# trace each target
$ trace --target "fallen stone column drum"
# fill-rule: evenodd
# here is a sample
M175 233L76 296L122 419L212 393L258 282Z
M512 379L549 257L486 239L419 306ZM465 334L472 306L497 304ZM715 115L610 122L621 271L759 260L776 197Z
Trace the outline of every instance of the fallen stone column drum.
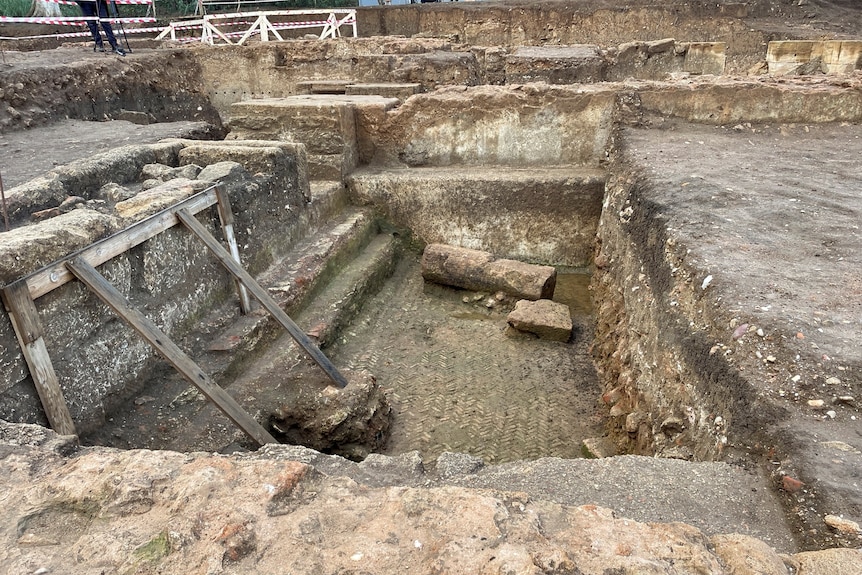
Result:
M424 279L431 282L478 291L501 291L520 298L534 300L552 298L556 282L556 270L551 266L536 265L507 259L494 259L493 255L487 252L440 244L430 244L425 248L422 259L422 274Z

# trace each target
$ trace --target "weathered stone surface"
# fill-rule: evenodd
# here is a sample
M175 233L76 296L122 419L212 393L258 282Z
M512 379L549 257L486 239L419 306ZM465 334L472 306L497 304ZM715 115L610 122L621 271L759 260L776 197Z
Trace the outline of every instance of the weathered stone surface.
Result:
M505 72L507 84L536 82L545 82L549 84L565 84L601 82L604 78L604 70L607 64L596 45L550 46L530 46L517 48L506 60Z
M784 562L775 550L759 539L739 534L731 534L727 535L716 535L709 539L714 546L716 555L727 565L729 575L788 575L788 569Z
M49 173L38 177L25 183L5 191L6 199L6 208L9 219L12 224L28 219L33 212L57 206L67 195L67 190L57 175Z
M117 214L129 223L143 219L184 199L205 188L207 183L201 181L178 178L160 184L138 194L127 200L118 202L115 207Z
M771 74L805 73L805 65L816 62L816 67L807 72L821 71L831 74L850 74L862 65L862 41L846 40L842 41L836 40L823 41L811 40L788 40L784 41L772 41L768 44L766 60Z
M270 417L273 428L279 438L289 443L304 445L319 450L344 456L353 459L362 459L385 443L389 426L391 408L384 392L370 373L364 371L346 374L349 384L341 390L330 385L319 392L299 393L295 401L279 406Z
M608 437L600 437L598 438L588 438L583 440L582 445L582 453L585 457L592 458L603 458L615 456L617 453L616 447L612 439Z
M355 172L346 180L354 202L373 205L395 224L408 228L425 243L443 243L487 251L504 258L571 266L586 266L591 262L606 177L602 169L568 168L518 169L506 167L460 167L454 168L421 168L381 170L368 169Z
M414 453L394 459L378 456L358 465L303 448L269 445L256 454L225 456L157 451L120 451L102 448L75 449L73 442L32 426L13 426L0 421L0 473L7 521L0 523L0 570L11 573L152 573L304 573L361 570L371 573L484 573L489 572L607 574L611 570L641 574L773 575L772 570L746 571L745 566L774 568L775 553L756 540L733 535L709 539L698 529L682 523L640 523L593 505L571 506L511 492L448 486L410 487L374 480L376 470L396 481L422 472ZM859 572L859 550L835 549L794 555L787 560L800 567L799 574L822 575ZM337 471L338 467L356 467L355 480ZM744 552L752 553L752 562L732 562Z
M250 173L260 173L275 174L284 172L286 159L284 152L279 147L226 146L203 144L199 144L185 147L179 155L181 165L193 164L205 166L226 161L233 161L239 163Z
M556 270L550 266L539 266L511 260L495 260L492 254L475 250L439 244L432 244L425 247L422 259L422 275L428 281L479 291L502 291L509 294L530 299L538 299L552 296L556 280Z
M0 243L0 284L10 283L15 280L78 250L116 230L119 224L117 218L82 207L35 224L15 229L3 233Z
M613 90L592 86L551 86L544 84L531 84L527 86L448 86L429 93L417 94L396 109L388 113L379 129L368 134L375 137L375 163L401 163L413 167L463 165L503 165L512 167L561 165L594 166L604 158L604 152L611 129L611 111L616 100Z
M726 63L726 44L722 42L693 42L688 44L683 67L683 71L693 74L703 75L707 74L716 76L724 74Z
M798 553L792 556L790 563L795 566L799 575L839 575L862 572L862 549L834 548L820 551Z
M536 301L521 300L517 302L514 310L508 314L507 319L508 324L517 330L534 334L543 339L566 342L572 337L572 324L569 306L547 299L540 299Z

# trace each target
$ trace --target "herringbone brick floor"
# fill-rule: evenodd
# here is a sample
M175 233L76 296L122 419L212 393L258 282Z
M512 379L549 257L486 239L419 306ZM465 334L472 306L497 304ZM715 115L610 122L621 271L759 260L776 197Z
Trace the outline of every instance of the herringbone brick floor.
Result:
M479 302L466 304L461 299L474 293L424 283L417 257L408 254L393 277L328 352L336 364L350 369L369 369L390 392L394 415L391 437L385 452L394 455L418 449L426 461L435 459L442 451L466 452L481 457L488 463L553 456L569 458L579 456L581 439L602 434L601 419L597 407L599 384L587 350L592 329L590 316L578 317L574 343L565 344L528 338L508 338L504 333L507 310L489 311Z

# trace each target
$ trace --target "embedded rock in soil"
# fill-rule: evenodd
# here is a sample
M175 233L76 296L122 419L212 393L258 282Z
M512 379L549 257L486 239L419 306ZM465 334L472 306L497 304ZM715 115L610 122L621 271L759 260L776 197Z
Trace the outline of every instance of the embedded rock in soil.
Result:
M515 308L507 317L508 325L517 330L534 334L543 339L566 342L570 339L573 327L569 307L563 304L546 299L541 299L534 302L527 300L521 300L517 302Z
M487 252L440 244L430 244L425 248L422 258L422 275L425 280L445 285L449 285L476 291L501 291L519 297L532 300L552 297L556 282L556 271L553 267L529 264L513 260L503 259L495 260L493 255Z
M362 459L384 445L389 429L391 408L384 391L379 385L373 375L366 371L345 374L349 384L342 390L329 385L318 391L298 394L295 400L276 409L270 416L270 422L277 438L288 443L302 445L327 453L333 453L351 459Z

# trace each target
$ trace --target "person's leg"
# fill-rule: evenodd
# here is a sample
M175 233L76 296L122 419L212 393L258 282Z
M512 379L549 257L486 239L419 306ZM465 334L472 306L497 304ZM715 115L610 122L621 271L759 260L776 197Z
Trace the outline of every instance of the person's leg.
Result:
M109 44L114 51L118 51L118 44L111 25L111 23L102 21L101 25L104 31ZM100 18L108 18L107 0L97 0L98 12Z
M98 29L98 23L94 20L88 20L86 23L90 31L95 43L95 48L98 49L104 50L102 39ZM79 6L84 17L96 17L96 4L93 2L80 2Z

